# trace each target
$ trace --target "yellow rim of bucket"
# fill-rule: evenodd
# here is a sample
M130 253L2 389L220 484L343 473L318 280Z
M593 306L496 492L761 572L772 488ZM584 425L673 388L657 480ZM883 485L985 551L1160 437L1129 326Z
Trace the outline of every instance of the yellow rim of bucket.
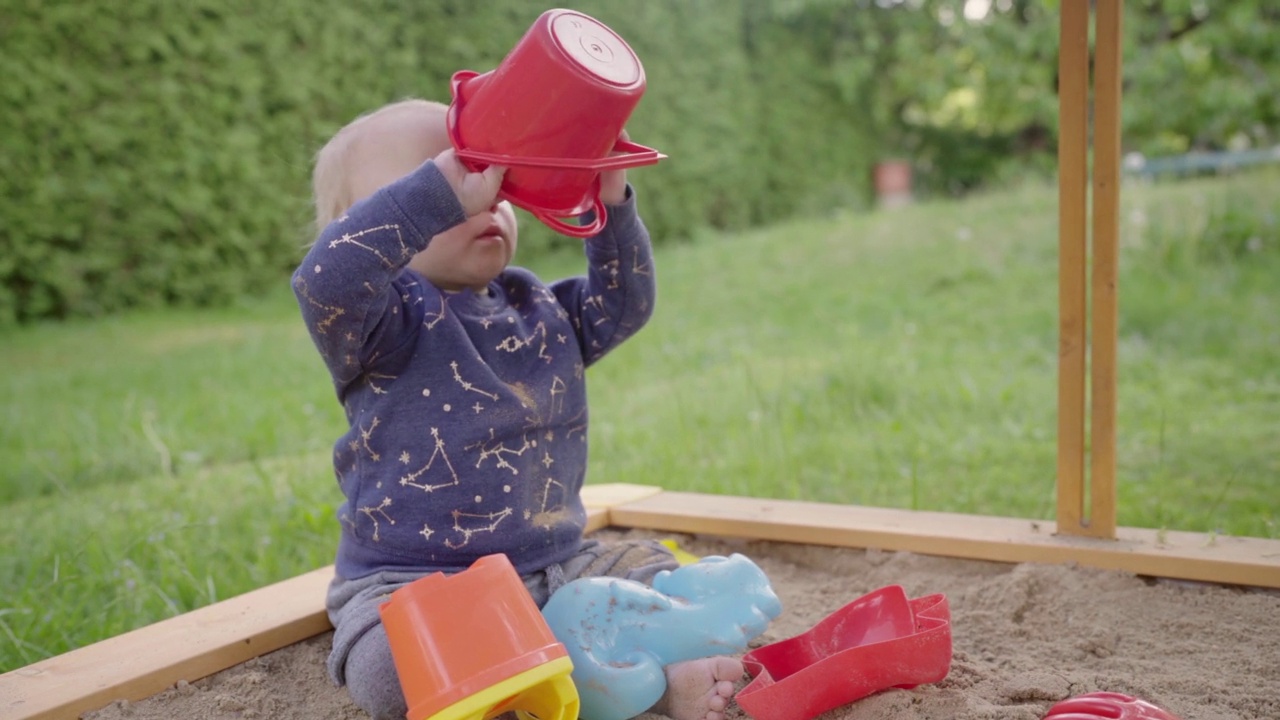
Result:
M563 677L572 691L573 699L577 699L576 689L569 678L573 668L572 662L567 656L554 659L502 681L460 700L431 716L426 720L478 720L485 717L490 710L537 685ZM520 708L507 708L502 712L515 711L520 712ZM576 720L576 709L568 720ZM521 717L527 717L526 713L521 712ZM555 720L551 718L544 718L540 720Z

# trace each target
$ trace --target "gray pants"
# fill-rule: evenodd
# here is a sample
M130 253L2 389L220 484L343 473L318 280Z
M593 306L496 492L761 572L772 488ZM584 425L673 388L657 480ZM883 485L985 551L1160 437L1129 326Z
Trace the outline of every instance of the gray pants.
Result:
M334 626L333 647L327 663L328 672L335 683L346 686L353 701L376 720L404 720L407 708L378 608L397 589L422 577L421 573L385 571L350 581L335 576L325 601L329 617ZM540 609L560 586L578 578L605 576L633 580L649 584L654 576L662 570L676 570L678 564L669 550L653 540L622 541L606 545L587 538L574 557L523 577L524 583Z

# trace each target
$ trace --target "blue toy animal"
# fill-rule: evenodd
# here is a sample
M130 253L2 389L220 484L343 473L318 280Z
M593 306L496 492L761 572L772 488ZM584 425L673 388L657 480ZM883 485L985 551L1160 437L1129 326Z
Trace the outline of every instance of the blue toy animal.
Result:
M654 705L666 690L664 666L686 660L745 651L750 640L761 634L783 608L763 571L746 556L735 553L729 557L713 556L655 576L652 588L636 581L602 577L580 578L561 587L543 607L543 615L556 638L565 645L574 666L572 677L581 700L580 716L586 720L623 720L639 715Z

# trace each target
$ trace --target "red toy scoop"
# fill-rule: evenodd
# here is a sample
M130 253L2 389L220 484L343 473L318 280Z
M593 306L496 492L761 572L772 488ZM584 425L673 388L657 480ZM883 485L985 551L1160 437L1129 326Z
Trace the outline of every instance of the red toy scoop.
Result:
M1175 715L1147 702L1125 694L1110 692L1095 692L1082 695L1059 702L1052 707L1045 716L1045 720L1180 720Z
M752 679L735 697L741 709L757 720L806 720L831 709L892 687L908 688L944 679L949 671L952 653L949 608L945 596L938 593L909 601L902 586L893 585L876 590L840 608L803 634L747 652L742 661Z

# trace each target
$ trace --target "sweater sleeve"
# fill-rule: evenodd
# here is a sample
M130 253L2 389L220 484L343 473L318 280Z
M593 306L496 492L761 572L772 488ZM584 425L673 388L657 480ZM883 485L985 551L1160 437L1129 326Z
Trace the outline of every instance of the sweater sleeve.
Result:
M599 234L584 241L588 267L586 275L558 281L550 287L570 315L586 362L589 366L637 332L652 316L656 294L653 257L650 237L637 211L634 192L629 186L626 200L620 205L607 207L607 223Z
M435 235L464 221L465 215L449 184L430 160L416 170L352 206L347 213L325 227L293 275L292 283L305 323L336 384L341 388L360 375L379 349L397 343L398 337L409 330L407 295L397 284L403 268Z

